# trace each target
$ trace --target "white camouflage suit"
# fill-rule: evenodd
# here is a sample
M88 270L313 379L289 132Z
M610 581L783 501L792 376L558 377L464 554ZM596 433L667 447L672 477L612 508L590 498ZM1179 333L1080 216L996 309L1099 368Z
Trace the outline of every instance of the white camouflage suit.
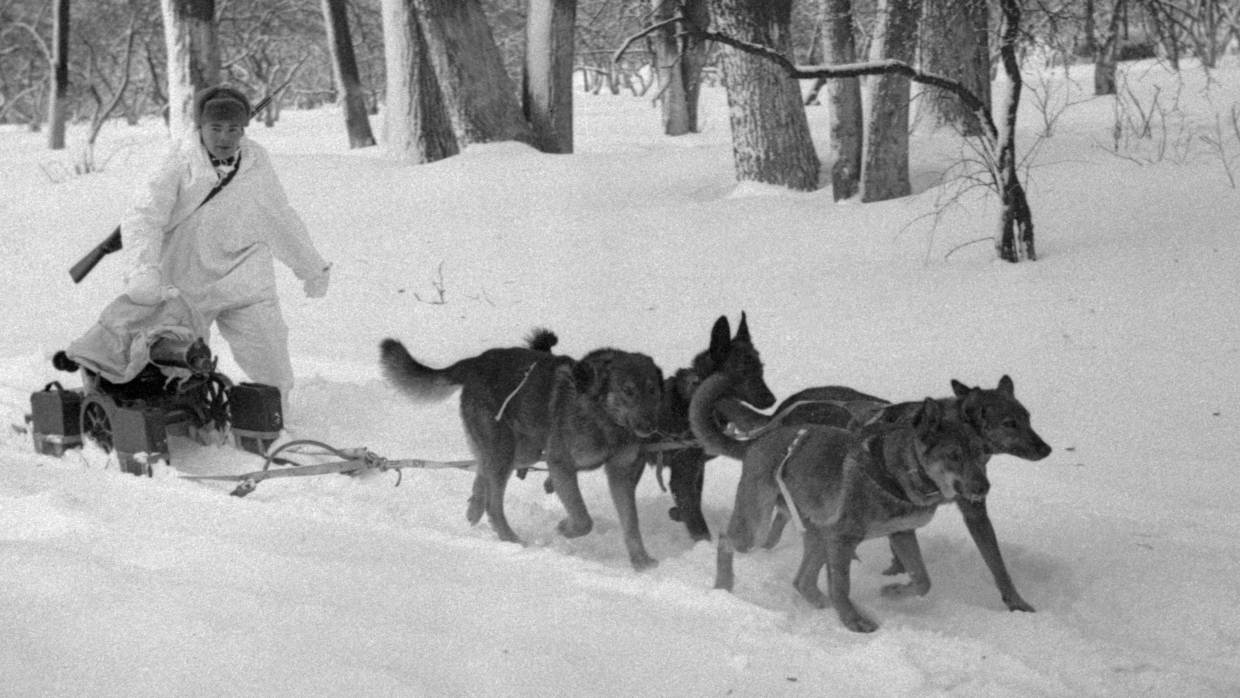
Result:
M273 257L289 267L305 284L308 296L325 294L328 264L315 248L303 221L290 206L265 149L245 137L241 139L239 171L205 206L203 202L222 176L214 167L196 129L175 143L121 222L123 249L137 251L137 264L128 276L128 293L108 307L94 331L97 336L108 335L105 344L124 345L130 355L122 358L130 378L145 364L145 351L128 351L134 339L152 324L167 323L167 313L183 315L187 304L199 331L206 336L213 323L227 342L237 364L252 381L279 387L286 407L294 381L288 349L288 333L277 299ZM91 340L90 332L73 346L69 354L96 366L103 362L90 355L107 348ZM107 326L132 324L136 318L140 327L119 328ZM146 295L135 292L134 288L148 288ZM142 307L151 307L143 320Z

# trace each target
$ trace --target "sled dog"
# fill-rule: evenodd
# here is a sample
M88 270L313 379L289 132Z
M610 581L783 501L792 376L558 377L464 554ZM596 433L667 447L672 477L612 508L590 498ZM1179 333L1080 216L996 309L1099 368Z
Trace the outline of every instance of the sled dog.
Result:
M644 465L638 453L643 439L655 431L662 394L663 374L649 356L610 348L597 349L578 360L549 353L555 335L538 330L528 342L536 347L493 348L440 369L427 367L412 357L400 341L388 338L381 343L381 368L388 381L417 402L444 400L459 388L461 420L478 465L466 518L475 525L484 511L501 541L520 542L504 515L504 493L511 472L545 459L554 488L568 515L557 527L565 537L583 536L592 530L593 522L583 500L577 480L578 471L604 467L631 562L639 570L656 565L645 549L638 526L635 489Z
M702 382L691 403L690 424L707 453L732 457L743 462L731 521L718 543L716 588L733 589L733 553L749 551L766 533L780 499L804 527L802 562L793 585L808 602L820 607L833 606L846 627L857 632L872 632L878 625L860 613L850 601L850 570L857 546L865 539L888 535L911 581L886 586L883 594L896 597L926 594L931 584L913 531L929 522L939 505L958 499L982 501L990 487L985 472L985 448L979 436L957 420L944 418L945 408L928 397L905 424L874 424L855 431L814 424L797 426L777 425L751 441L740 441L724 433L713 418L714 404L728 389L729 376L721 373ZM822 593L816 580L825 565L828 578L828 595Z

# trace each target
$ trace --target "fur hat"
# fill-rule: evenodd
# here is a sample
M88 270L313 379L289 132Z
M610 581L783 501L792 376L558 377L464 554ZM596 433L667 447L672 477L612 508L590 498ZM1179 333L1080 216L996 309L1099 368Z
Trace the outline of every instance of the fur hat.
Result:
M201 90L194 96L193 111L195 124L199 126L211 122L233 123L244 127L249 123L251 107L249 100L242 92L234 88L223 86L216 86Z

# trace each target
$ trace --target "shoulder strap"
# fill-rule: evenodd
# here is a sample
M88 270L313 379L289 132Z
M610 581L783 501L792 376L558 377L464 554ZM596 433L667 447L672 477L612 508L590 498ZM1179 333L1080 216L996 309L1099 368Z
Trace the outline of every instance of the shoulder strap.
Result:
M237 173L241 166L241 154L238 152L236 164L232 170L220 180L208 194L199 206L199 209L206 204L228 184Z

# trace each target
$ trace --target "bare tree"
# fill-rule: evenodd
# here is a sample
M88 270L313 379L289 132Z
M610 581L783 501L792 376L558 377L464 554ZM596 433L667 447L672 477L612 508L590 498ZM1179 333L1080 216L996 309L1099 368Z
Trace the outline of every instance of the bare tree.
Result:
M349 141L351 149L375 145L375 140L370 126L349 25L345 0L322 0L323 11L329 46L331 50L334 76L338 91L338 102L342 104Z
M913 81L946 90L954 94L974 112L983 127L980 146L992 178L991 187L999 194L1001 202L1000 222L994 238L997 255L1004 261L1017 262L1036 259L1032 216L1025 192L1017 176L1015 140L1016 120L1023 83L1020 75L1017 50L1022 15L1019 0L999 0L1002 16L999 51L1009 90L1002 98L1005 105L1002 131L995 123L985 103L959 82L919 70L905 62L889 59L847 65L799 68L781 53L768 46L741 40L723 33L686 26L684 30L770 61L794 79L831 79L852 78L870 75L900 74Z
M857 193L861 179L863 144L863 110L860 79L854 77L830 80L827 85L830 110L830 147L833 158L832 173L833 198L837 201L848 199ZM822 37L829 65L851 64L857 60L853 13L851 0L823 0Z
M573 149L572 87L574 67L574 49L576 0L530 0L526 28L526 57L522 83L524 115L532 128L534 145L541 151L551 153L571 153Z
M863 202L873 202L902 197L911 194L908 164L909 150L909 113L910 81L907 76L897 73L885 73L872 78L870 85L870 113L866 131L861 177L861 198ZM880 19L871 48L871 58L888 59L911 65L916 55L918 19L922 0L883 0L880 4Z
M799 83L776 65L726 43L722 53L724 79L729 107L735 168L738 180L762 182L807 191L817 189L820 164L809 131ZM771 47L777 52L791 50L790 21L792 0L712 0L710 10L719 32L746 42Z
M176 133L192 124L192 100L195 92L218 83L220 70L219 48L215 17L215 0L161 0L164 20L167 51L167 64L169 127Z
M65 145L65 132L69 93L70 0L53 0L53 27L51 83L49 93L49 148L53 150L63 149Z
M410 0L383 0L382 15L387 76L387 94L383 128L383 140L389 156L417 163L433 162L457 154L459 147L430 62L424 37Z

